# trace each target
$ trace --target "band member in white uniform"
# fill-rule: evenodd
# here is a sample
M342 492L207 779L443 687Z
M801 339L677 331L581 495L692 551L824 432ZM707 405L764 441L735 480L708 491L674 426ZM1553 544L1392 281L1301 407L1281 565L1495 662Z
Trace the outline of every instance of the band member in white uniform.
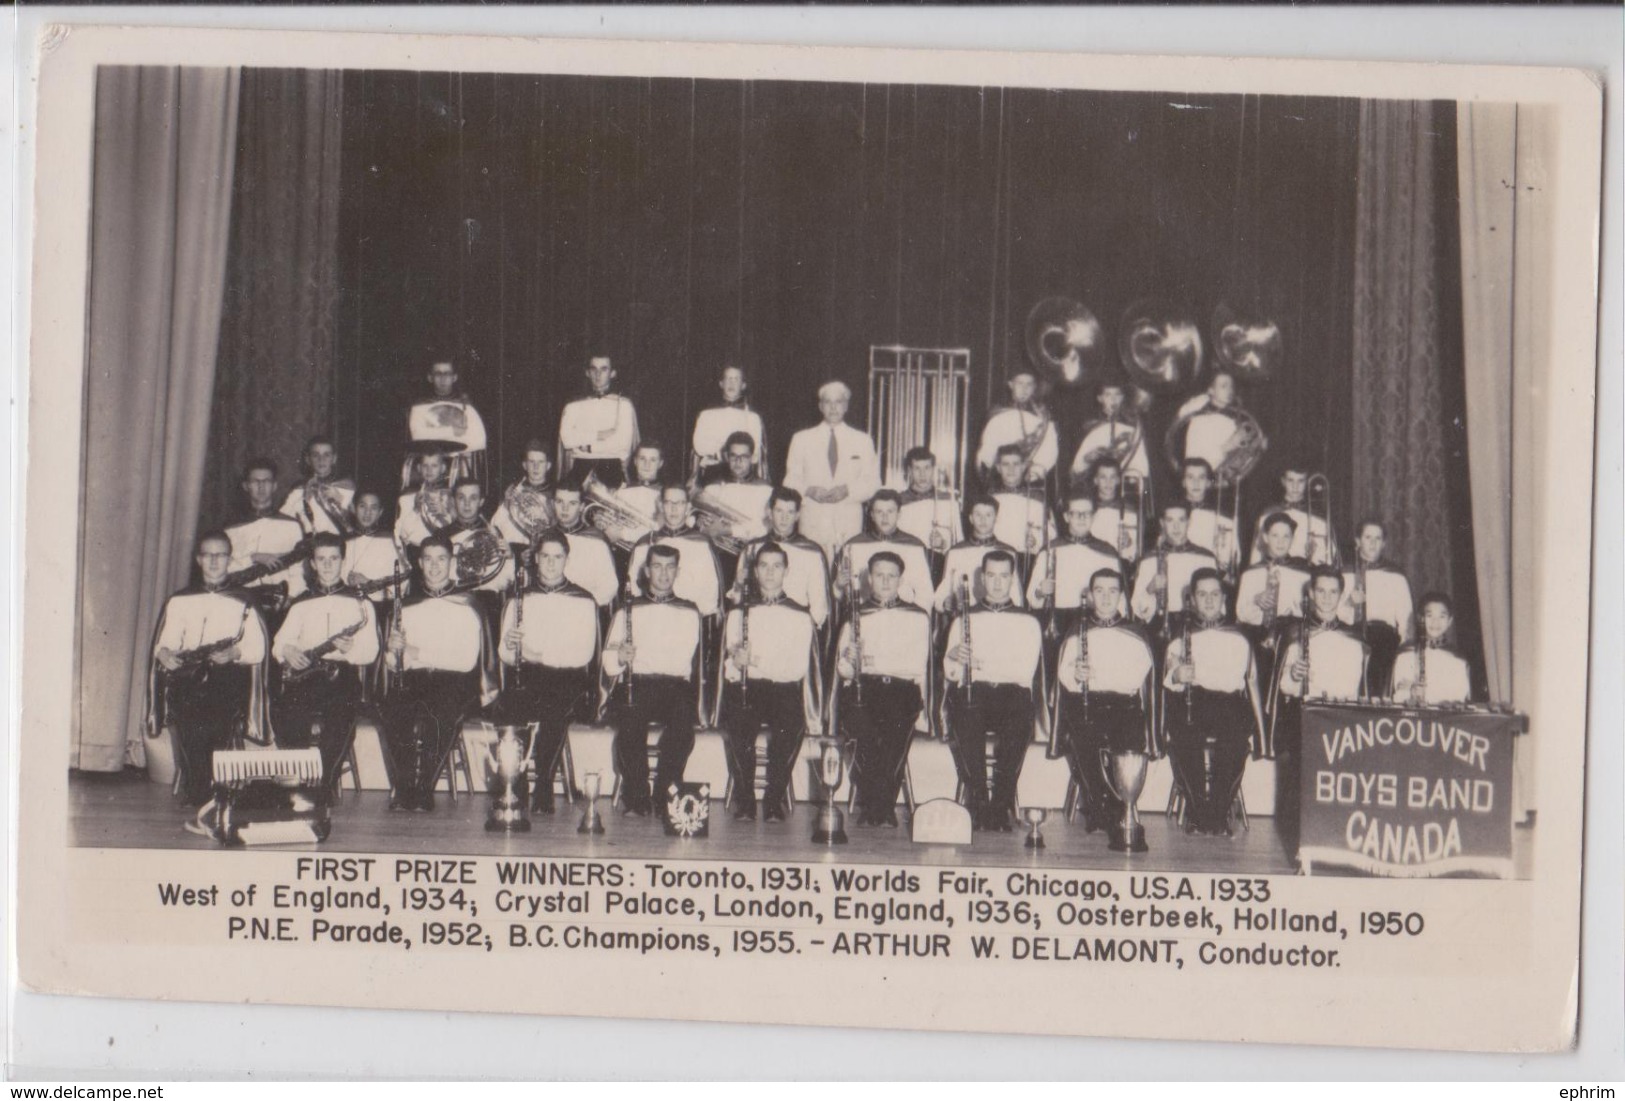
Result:
M1140 518L1138 512L1126 512L1127 506L1123 496L1123 475L1115 460L1106 459L1097 463L1088 481L1094 492L1095 509L1091 532L1094 537L1116 548L1120 557L1127 563L1134 563L1139 557L1144 533L1139 530Z
M339 768L353 740L358 709L362 702L365 676L380 655L379 629L374 605L343 583L343 539L335 533L322 532L312 537L312 554L307 566L309 590L292 604L272 644L272 655L282 667L278 696L271 709L279 748L320 748L324 781L332 791L336 786Z
M787 569L783 587L788 599L806 608L815 625L821 630L829 620L831 595L829 568L822 549L798 531L802 498L795 490L780 486L771 491L769 507L769 533L765 538L748 543L742 551L729 598L735 604L742 598L753 555L769 540L777 544L787 556Z
M1256 640L1263 641L1279 620L1302 616L1304 591L1309 579L1309 564L1290 553L1297 525L1286 513L1278 512L1266 516L1262 524L1262 534L1267 550L1263 560L1243 571L1239 581L1236 600L1236 618L1239 623L1252 628Z
M1155 547L1141 559L1136 568L1131 607L1135 617L1163 639L1168 638L1174 621L1186 609L1185 596L1192 577L1200 568L1217 568L1217 562L1211 553L1190 541L1188 537L1188 508L1183 502L1172 502L1163 506L1160 516L1161 533Z
M994 534L1000 508L991 495L977 493L969 498L969 514L970 534L965 540L951 548L945 558L942 576L935 593L934 606L938 612L958 611L960 580L969 578L971 603L974 607L985 597L982 588L982 562L991 550L1004 550L1019 564L1020 554L1016 548L997 539ZM1020 583L1010 596L1018 606L1023 603Z
M625 505L638 517L649 518L651 529L659 513L659 502L664 483L665 456L662 446L654 440L640 440L633 453L631 474L626 483L614 491L614 497ZM635 530L619 536L634 542L648 532ZM615 533L611 532L611 537L616 538Z
M584 589L569 582L565 574L570 542L562 532L543 532L533 549L534 578L517 599L509 598L502 617L500 657L504 667L503 711L516 722L539 724L531 752L537 785L532 797L533 809L546 815L554 812L553 780L562 756L570 722L595 717L594 672L600 649L600 620L595 599Z
M698 414L692 437L693 461L690 480L702 486L714 477L721 476L726 441L737 432L749 435L756 460L752 473L766 482L768 475L765 456L765 432L760 414L750 409L745 395L748 387L744 369L734 365L724 367L718 382L724 402L721 406L705 409Z
M838 679L834 700L836 730L855 744L852 780L857 790L860 825L898 826L895 808L915 728L932 693L932 629L929 613L897 597L904 567L899 556L883 550L869 559L866 570L869 599L861 603L856 629L850 620L842 627L836 650Z
M1211 471L1217 471L1228 453L1227 445L1242 422L1235 411L1238 406L1234 376L1228 371L1221 368L1212 375L1206 392L1187 401L1179 410L1178 416L1186 422L1179 457L1182 463L1191 459L1203 459Z
M1310 516L1308 509L1307 488L1310 476L1305 467L1295 466L1284 471L1281 477L1282 499L1265 509L1256 531L1249 562L1256 563L1266 554L1266 547L1262 529L1263 520L1275 513L1286 513L1296 525L1290 554L1304 559L1311 565L1339 565L1341 556L1334 531L1323 516Z
M420 495L432 493L441 497L446 517L451 515L451 489L454 483L444 442L431 440L412 445L416 454L412 488L398 498L395 537L404 547L414 551L433 531L424 518L425 511L439 512L420 508Z
M1256 669L1251 642L1241 630L1225 623L1225 592L1221 576L1215 568L1205 567L1194 572L1190 582L1192 613L1166 646L1163 713L1166 748L1178 787L1186 800L1186 832L1227 836L1231 831L1230 816L1251 747L1263 744L1264 729Z
M496 651L490 623L471 594L454 590L452 579L452 544L445 534L435 534L421 544L418 566L420 580L401 604L387 634L384 687L379 711L392 786L390 809L431 811L434 804L434 788L465 719L496 700L499 688Z
M823 424L797 432L791 440L782 484L803 494L802 533L819 544L831 562L842 544L862 530L864 505L880 487L879 463L873 442L867 434L844 423L852 392L843 382L831 381L817 391Z
M963 540L964 534L959 497L938 475L935 456L928 448L916 446L905 454L906 486L902 493L898 525L900 529L920 540L929 551L935 581L940 581L942 568L948 550Z
M554 487L549 480L551 464L547 448L540 439L530 439L525 445L522 461L522 476L507 488L492 517L492 525L504 542L514 547L529 548L534 538L555 524L553 504ZM523 527L516 518L516 512L526 520Z
M1146 762L1157 752L1147 699L1153 671L1153 654L1139 626L1116 614L1123 598L1123 577L1114 570L1102 569L1090 578L1088 603L1066 628L1056 667L1055 740L1065 748L1083 800L1086 833L1098 828L1107 830L1113 851L1145 851L1145 841L1124 798L1136 798L1143 785ZM1119 791L1122 780L1137 777L1139 783L1127 785L1133 790Z
M992 411L982 433L976 461L985 483L991 485L996 481L994 469L1000 447L1013 444L1018 446L1023 459L1026 481L1041 482L1056 465L1059 455L1056 426L1048 408L1036 401L1037 377L1032 369L1022 366L1012 371L1007 380L1012 402Z
M208 800L212 784L212 752L217 749L239 748L244 738L267 742L272 737L266 712L265 663L268 640L258 611L241 590L224 588L231 557L231 544L224 532L212 531L199 538L195 558L202 579L172 595L164 605L153 640L147 699L146 734L155 738L166 724L172 731L182 802L195 806Z
M1388 697L1394 703L1411 706L1467 703L1473 698L1471 671L1466 659L1446 642L1453 622L1453 605L1447 595L1430 591L1422 596L1419 607L1424 637L1404 646L1394 662Z
M649 551L643 587L650 595L633 599L614 614L603 654L602 667L607 686L607 714L615 730L614 757L622 782L623 813L645 817L651 810L646 737L650 723L661 723L655 784L660 814L664 813L670 786L680 783L695 740L695 727L703 721L704 685L701 676L702 619L695 605L673 594L680 568L678 547L657 544Z
M1008 831L1012 825L1018 779L1027 746L1032 742L1044 708L1042 681L1042 628L1037 618L1012 603L1016 575L1015 562L1009 552L996 550L986 554L981 572L985 597L981 605L957 616L949 629L943 667L950 689L945 703L949 729L972 820L980 829ZM990 732L996 741L990 793L984 741Z
M991 492L999 508L993 534L1001 541L1020 551L1023 576L1029 574L1032 558L1055 538L1056 528L1048 507L1048 496L1043 485L1029 482L1026 472L1026 462L1018 445L1008 444L1000 448L996 457L996 483Z
M923 544L915 537L899 529L898 522L901 504L900 494L891 488L877 491L869 503L870 529L852 539L843 547L836 566L836 590L843 593L854 577L865 583L868 560L875 554L884 551L895 555L905 564L898 596L905 601L927 610L932 606L933 591L928 553Z
M493 527L484 519L482 512L484 503L483 492L477 482L466 482L458 485L452 495L454 522L445 529L452 541L454 551L482 534L496 541L504 557L502 565L491 578L475 586L475 591L480 593L488 615L494 618L500 606L498 596L511 588L515 572L514 557ZM455 576L455 567L453 580L466 587L472 579Z
M1302 710L1305 700L1353 700L1365 694L1367 647L1337 620L1337 610L1343 599L1343 578L1334 568L1321 566L1312 569L1308 604L1303 618L1278 628L1276 650L1280 654L1279 669L1273 674L1266 754L1276 760L1275 820L1289 855L1296 857L1299 828Z
M408 413L408 438L414 445L432 440L457 444L451 452L450 475L457 481L473 479L485 486L487 474L486 459L487 437L483 419L463 391L458 388L459 373L451 361L438 361L430 367L428 375L431 391L429 396L414 403ZM412 472L412 457L422 451L411 447L402 470L402 487L409 487Z
M588 396L569 402L564 409L560 421L561 478L567 475L578 485L589 470L609 489L618 488L625 479L627 466L636 446L639 434L636 412L631 400L611 391L616 373L608 355L592 356L585 371L590 390Z
M578 486L562 484L554 492L554 507L558 528L569 541L569 553L566 568L566 579L590 593L601 610L607 610L620 592L620 584L610 543L599 530L584 523L581 491Z
M1068 494L1065 513L1066 533L1035 559L1033 577L1027 588L1028 605L1036 610L1053 607L1059 612L1071 614L1085 602L1091 580L1099 570L1114 571L1121 577L1127 572L1115 546L1109 545L1091 534L1095 505L1092 497L1084 489L1075 489ZM1113 613L1126 617L1129 613L1127 594L1122 594L1119 607Z
M720 564L710 539L691 525L691 513L687 486L671 485L663 488L660 509L661 525L634 548L631 556L629 582L631 594L642 597L645 593L641 579L651 546L669 546L681 551L681 561L675 584L675 593L678 598L693 603L707 621L720 613L723 589Z
M383 526L383 506L380 494L363 488L355 497L356 530L346 542L342 574L347 585L358 589L373 582L395 577L409 570L409 566L401 559L399 547L389 530ZM391 600L398 590L403 590L404 577L401 582L373 589L365 595L375 603Z
M1132 408L1125 408L1125 391L1120 383L1107 381L1100 384L1097 397L1101 414L1100 418L1085 426L1084 432L1070 469L1071 483L1085 482L1090 469L1102 459L1109 458L1119 463L1121 469L1149 479L1150 465L1144 437L1143 422Z
M354 481L334 477L336 450L331 440L323 436L315 436L307 442L304 452L304 461L310 476L306 482L292 487L282 505L281 512L297 521L306 534L324 532L346 535L354 528L352 506L355 493Z
M1240 549L1231 517L1218 514L1213 493L1214 477L1212 468L1203 458L1186 459L1182 467L1181 484L1183 499L1189 509L1189 540L1212 553L1227 576L1234 577L1240 565Z
M715 477L698 492L698 502L717 507L706 510L707 526L703 528L708 535L743 544L766 535L769 499L774 488L754 472L757 465L754 442L748 434L740 432L731 436L724 446L725 469L721 476Z
M1344 570L1345 598L1338 614L1370 647L1369 685L1379 689L1389 683L1400 646L1411 639L1414 613L1410 583L1398 567L1383 557L1386 547L1386 529L1380 521L1368 520L1360 524L1357 534L1353 568Z
M801 741L808 731L822 729L821 703L822 677L819 668L817 631L805 608L786 598L783 587L789 558L777 544L767 540L753 555L752 579L742 604L728 611L722 633L723 688L720 694L719 723L727 734L734 817L739 820L755 820L757 809L755 782L758 731L765 727L769 732L763 815L768 822L786 818L790 784Z
M273 631L279 623L286 599L298 596L305 590L305 576L302 563L307 549L303 544L304 532L296 521L274 509L277 496L277 466L269 459L255 459L246 464L242 484L250 509L248 517L225 529L231 548L230 575L251 571L247 579L233 578L231 583L249 588Z

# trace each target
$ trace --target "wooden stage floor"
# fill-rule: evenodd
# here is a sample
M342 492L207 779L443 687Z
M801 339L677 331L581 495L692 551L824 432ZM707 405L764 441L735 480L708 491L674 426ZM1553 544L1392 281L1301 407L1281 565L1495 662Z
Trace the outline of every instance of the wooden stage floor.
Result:
M831 849L811 843L816 808L800 802L791 818L783 823L737 823L714 802L710 838L689 840L666 837L655 820L622 817L606 798L599 801L607 832L596 838L576 833L581 807L562 803L554 817L534 815L532 832L507 836L484 831L488 799L460 796L454 804L441 792L433 814L389 812L387 792L346 790L334 809L332 835L320 848L328 852L525 856L614 859L725 860L1073 868L1095 870L1259 874L1291 874L1296 870L1283 851L1271 818L1254 817L1250 829L1228 839L1188 835L1159 813L1144 816L1149 852L1132 856L1109 852L1103 833L1089 834L1055 814L1042 826L1047 848L1035 853L1023 847L1023 833L976 834L969 847L913 844L906 829L860 827L848 816L849 844ZM133 772L116 775L72 773L69 786L70 843L79 847L213 849L215 842L182 829L192 814L174 801L167 788ZM1515 830L1515 857L1519 878L1529 875L1530 830Z

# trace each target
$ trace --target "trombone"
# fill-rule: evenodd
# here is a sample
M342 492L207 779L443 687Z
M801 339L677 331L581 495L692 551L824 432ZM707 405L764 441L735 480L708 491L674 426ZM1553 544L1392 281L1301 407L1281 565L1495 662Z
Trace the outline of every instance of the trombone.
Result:
M1216 481L1214 493L1215 526L1214 551L1227 585L1235 586L1241 555L1237 540L1240 527L1240 502L1241 480L1221 475Z
M1331 544L1331 513L1332 497L1329 479L1324 473L1315 473L1308 478L1305 490L1306 531L1304 559L1312 566L1318 564L1337 565L1337 550ZM1317 541L1324 543L1323 558L1317 556Z
M1150 500L1150 489L1142 475L1124 471L1121 480L1121 488L1119 494L1119 522L1117 548L1120 558L1132 563L1138 559L1146 529Z

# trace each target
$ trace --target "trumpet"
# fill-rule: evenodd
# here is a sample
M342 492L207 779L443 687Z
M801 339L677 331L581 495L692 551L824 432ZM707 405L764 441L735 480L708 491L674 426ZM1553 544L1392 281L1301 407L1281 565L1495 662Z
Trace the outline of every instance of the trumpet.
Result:
M583 482L581 492L586 503L583 515L586 521L604 533L614 545L628 552L644 537L659 526L655 517L645 515L609 490L597 477L595 473L590 473Z
M1120 557L1129 562L1137 561L1143 535L1146 529L1149 504L1149 489L1142 475L1126 472L1122 476L1119 500L1119 522L1117 546ZM1131 518L1130 504L1131 500L1133 505Z
M1306 530L1304 559L1311 565L1335 564L1336 555L1331 543L1331 513L1332 497L1329 479L1326 475L1316 473L1308 478L1305 491ZM1317 542L1325 542L1324 558L1318 558Z
M726 553L737 556L744 544L750 531L761 526L760 521L754 521L740 510L722 502L710 488L701 490L693 499L692 504L696 526Z

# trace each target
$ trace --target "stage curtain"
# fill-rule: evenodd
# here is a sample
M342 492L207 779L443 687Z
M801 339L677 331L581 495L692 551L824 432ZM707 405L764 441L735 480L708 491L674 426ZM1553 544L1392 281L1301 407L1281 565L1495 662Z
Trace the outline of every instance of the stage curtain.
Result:
M247 69L242 75L230 252L213 401L212 432L201 519L207 526L222 526L244 509L239 471L250 458L268 457L279 463L283 490L299 481L302 448L309 435L333 433L335 318L338 293L337 254L343 79L338 71Z
M1451 420L1443 379L1452 364L1440 287L1451 287L1441 245L1446 234L1439 215L1439 191L1452 183L1441 175L1436 150L1438 124L1445 108L1428 102L1372 100L1360 103L1353 321L1353 481L1355 521L1368 517L1385 520L1389 555L1405 570L1418 594L1430 588L1454 592L1452 508L1447 433Z
M72 760L78 768L109 771L141 761L140 720L144 704L151 638L164 598L187 580L203 475L228 238L238 107L239 73L227 69L102 67L97 74L86 409L84 518L81 548L80 694Z
M1544 419L1541 379L1545 377L1553 212L1542 172L1554 159L1549 115L1539 106L1465 102L1458 107L1458 125L1467 423L1471 451L1473 512L1479 559L1479 591L1487 672L1492 698L1517 701L1530 699L1540 641L1536 633L1535 586L1513 581L1528 575L1534 564L1537 537L1547 529L1548 517L1537 487L1543 483L1542 457L1534 445L1533 427ZM1519 753L1517 795L1523 810L1533 809L1532 755Z

